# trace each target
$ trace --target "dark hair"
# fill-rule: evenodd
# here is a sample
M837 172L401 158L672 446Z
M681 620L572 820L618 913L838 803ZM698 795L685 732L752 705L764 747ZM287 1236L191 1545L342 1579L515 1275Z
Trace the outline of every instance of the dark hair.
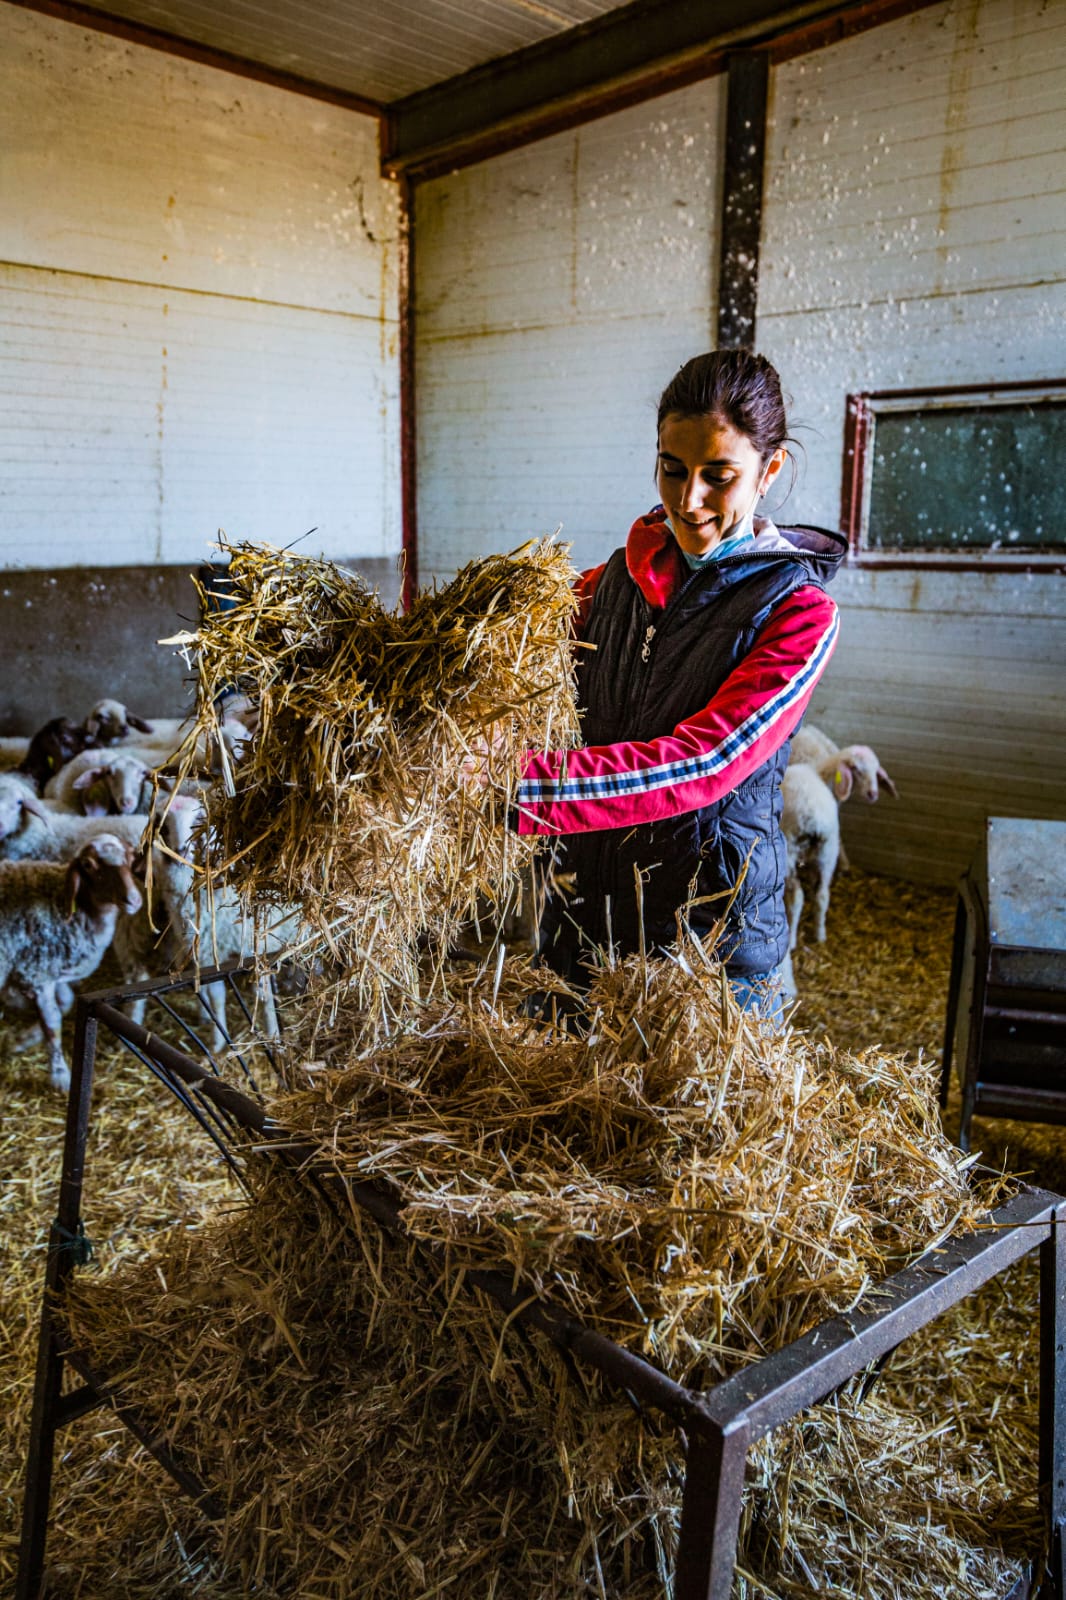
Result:
M740 348L711 351L687 361L661 394L658 407L657 426L671 413L684 417L714 416L722 419L748 438L764 462L788 441L788 420L778 372L765 358Z

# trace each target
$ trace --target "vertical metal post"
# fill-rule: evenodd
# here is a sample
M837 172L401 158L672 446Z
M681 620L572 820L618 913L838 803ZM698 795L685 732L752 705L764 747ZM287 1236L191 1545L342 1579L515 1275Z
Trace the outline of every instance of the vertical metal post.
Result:
M408 176L399 179L400 199L399 237L399 376L402 551L403 556L402 603L405 610L413 603L418 587L417 460L415 345L416 290L415 283L415 185Z
M1050 1239L1040 1247L1040 1363L1039 1472L1040 1493L1047 1515L1048 1547L1048 1568L1039 1592L1040 1600L1066 1600L1066 1206L1056 1208Z
M689 1433L686 1474L673 1600L728 1600L732 1590L749 1433L746 1420L741 1418L706 1433Z
M717 344L719 348L752 347L755 339L765 151L765 132L770 60L765 51L732 52L728 57L727 107L718 289Z
M959 894L956 904L948 995L943 1042L939 1103L942 1108L946 1108L950 1092L951 1070L961 987L967 923L964 898Z
M62 1390L64 1362L59 1346L53 1308L54 1300L76 1264L76 1244L79 1237L81 1202L98 1023L85 1000L77 1002L71 1088L69 1093L58 1209L51 1231L47 1261L24 1496L22 1530L15 1600L38 1600L43 1573L59 1402Z

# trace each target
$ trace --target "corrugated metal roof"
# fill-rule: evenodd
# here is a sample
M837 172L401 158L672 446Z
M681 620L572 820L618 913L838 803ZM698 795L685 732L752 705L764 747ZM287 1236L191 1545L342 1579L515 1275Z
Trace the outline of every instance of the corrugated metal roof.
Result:
M607 0L132 0L130 0L107 0L107 4L86 8L166 33L340 90L381 102L396 100L523 47L557 37L569 29L619 8Z

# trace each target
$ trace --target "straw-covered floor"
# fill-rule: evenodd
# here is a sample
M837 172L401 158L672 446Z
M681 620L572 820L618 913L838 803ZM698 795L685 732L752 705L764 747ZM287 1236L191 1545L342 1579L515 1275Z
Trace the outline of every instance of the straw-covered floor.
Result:
M446 1594L549 1600L581 1595L646 1600L666 1592L676 1542L682 1455L677 1436L464 1286L470 1267L506 1261L519 1279L688 1384L708 1384L856 1302L870 1283L988 1207L995 1181L974 1182L939 1126L934 1099L952 900L853 874L836 885L826 951L802 952L800 1032L776 1037L742 1014L700 947L607 967L568 1008L582 1023L558 1028L525 1001L544 979L512 959L472 972L445 959L459 920L484 896L504 898L523 858L500 838L522 747L573 736L565 642L570 606L565 560L550 544L478 564L400 621L335 569L246 548L234 553L238 606L210 620L199 638L204 720L222 683L243 687L262 707L257 745L212 802L206 840L261 905L299 904L328 987L293 1020L288 1092L272 1105L279 1125L318 1147L334 1179L332 1206L279 1170L268 1152L253 1158L253 1200L219 1212L213 1170L182 1154L178 1112L160 1112L160 1173L149 1137L130 1185L150 1222L184 1212L184 1224L146 1246L135 1224L76 1285L67 1312L73 1336L169 1434L227 1509L212 1537L110 1420L88 1418L59 1476L51 1578L57 1596L248 1595L415 1600ZM865 1400L858 1385L752 1452L737 1596L998 1596L1035 1530L1033 1273L1020 1271L909 1344ZM12 1261L4 1318L11 1350L11 1391L25 1419L33 1294L48 1206L38 1184ZM108 1207L133 1153L108 1114L106 1075L94 1157L107 1199L85 1205L90 1235L114 1231ZM337 1198L349 1181L386 1182L402 1199L409 1240L393 1241ZM114 1101L116 1124L156 1103L147 1084ZM46 1093L21 1070L24 1141ZM13 1507L20 1459L17 1440L4 1480ZM173 1171L188 1173L184 1195L166 1186Z

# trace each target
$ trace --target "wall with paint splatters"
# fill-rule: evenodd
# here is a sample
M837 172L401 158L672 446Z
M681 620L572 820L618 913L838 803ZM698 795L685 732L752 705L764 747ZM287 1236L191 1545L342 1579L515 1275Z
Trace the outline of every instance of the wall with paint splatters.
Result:
M263 539L362 564L392 592L400 540L398 386L397 212L395 186L380 178L375 120L15 7L0 5L0 565L0 617L11 653L36 661L44 634L62 641L68 620L140 639L146 697L184 701L180 663L158 661L159 615L139 633L127 609L140 571L146 597L160 586L195 611L187 571L211 557L216 534ZM14 727L60 711L72 714L110 687L99 682L104 648L85 648L76 678L35 691L10 682L0 697L0 727Z
M839 526L846 395L863 389L1066 378L1066 128L1061 115L1066 9L1050 0L949 0L772 69L756 344L776 363L793 398L799 472L781 517ZM420 560L424 574L446 576L471 556L562 525L581 567L603 559L652 500L654 400L679 361L713 343L724 79L715 79L435 180L419 189L417 216ZM1059 574L872 570L858 567L837 579L843 639L810 714L840 741L872 743L900 787L900 802L842 812L846 844L857 865L924 881L951 882L967 863L988 813L1066 817L1066 711L1060 684L1066 653L1066 594Z

